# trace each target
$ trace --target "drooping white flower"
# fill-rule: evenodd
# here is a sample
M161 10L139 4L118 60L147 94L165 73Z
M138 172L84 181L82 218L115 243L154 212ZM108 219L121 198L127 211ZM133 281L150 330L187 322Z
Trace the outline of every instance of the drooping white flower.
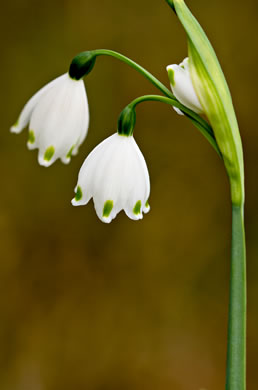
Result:
M55 162L59 157L63 163L69 163L71 156L76 154L80 145L84 140L87 134L89 122L89 113L87 97L83 80L78 81L70 78L67 72L49 83L37 92L27 103L23 109L16 123L11 128L11 132L16 133L20 133L29 124L29 135L27 145L29 150L39 148L38 159L39 164L47 167Z
M95 209L98 216L102 221L107 223L111 222L123 208L128 217L134 220L142 219L142 212L147 213L150 208L148 201L150 190L150 181L147 166L144 158L137 144L132 136L124 136L116 133L106 139L95 148L89 155L84 162L80 170L77 185L75 188L76 195L72 201L73 206L86 205L92 197L93 198Z
M178 65L175 64L167 66L167 69L171 87L173 93L178 100L182 104L199 114L203 114L203 109L201 105L194 89L189 70L189 59L185 58L183 62ZM181 115L184 114L178 108L174 107L176 112Z

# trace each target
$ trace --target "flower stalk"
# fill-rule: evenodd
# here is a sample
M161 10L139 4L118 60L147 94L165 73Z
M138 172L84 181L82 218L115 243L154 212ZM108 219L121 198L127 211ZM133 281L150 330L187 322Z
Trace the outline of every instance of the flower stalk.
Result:
M104 55L113 57L125 63L140 73L156 87L165 95L169 97L174 97L171 91L153 75L151 73L131 59L115 51L107 49L97 49L95 50L82 52L73 59L71 63L69 73L71 78L79 79L87 75L92 70L95 63L97 57Z
M70 65L69 74L72 79L79 80L90 73L94 66L96 61L96 58L103 55L110 56L119 60L125 63L131 67L136 70L141 74L148 80L167 97L175 100L174 106L179 108L178 104L180 105L180 109L191 121L201 132L206 138L210 136L206 133L214 133L211 127L207 121L193 111L189 109L179 102L170 90L153 75L151 73L131 59L119 53L112 50L104 49L97 49L90 51L86 51L79 54L73 59Z
M199 129L202 134L208 141L221 158L221 153L218 146L212 130L209 125L207 126L205 121L197 114L191 110L184 106L175 98L170 98L159 95L145 95L135 99L124 108L119 117L118 122L118 133L122 134L131 135L133 132L136 120L135 109L138 104L149 101L154 101L164 103L170 105L179 109L183 111L186 116L192 116L195 121L195 126Z

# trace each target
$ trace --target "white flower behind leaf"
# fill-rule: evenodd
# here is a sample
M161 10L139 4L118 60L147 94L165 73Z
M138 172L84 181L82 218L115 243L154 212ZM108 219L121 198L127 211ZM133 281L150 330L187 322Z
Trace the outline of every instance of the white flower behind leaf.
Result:
M185 58L183 62L178 65L175 64L167 66L168 75L170 82L171 88L173 93L180 103L184 104L188 108L199 114L203 114L203 109L201 105L194 89L189 70L189 59ZM182 116L184 114L178 108L174 107L175 111Z
M86 205L92 197L93 198L95 209L98 216L102 221L107 223L111 222L123 208L128 217L134 220L142 219L142 212L147 213L150 208L148 201L150 190L150 181L147 166L144 158L137 144L132 136L126 136L116 133L106 139L95 148L89 155L84 162L80 170L77 185L75 189L76 194L72 202L73 206Z
M49 83L37 92L27 103L23 109L16 123L11 128L11 132L16 133L20 133L29 124L29 133L27 145L29 149L39 149L38 158L39 164L46 167L51 165L59 158L65 163L69 163L71 156L76 154L80 145L84 140L87 134L89 122L89 113L87 97L83 80L72 80L67 73Z

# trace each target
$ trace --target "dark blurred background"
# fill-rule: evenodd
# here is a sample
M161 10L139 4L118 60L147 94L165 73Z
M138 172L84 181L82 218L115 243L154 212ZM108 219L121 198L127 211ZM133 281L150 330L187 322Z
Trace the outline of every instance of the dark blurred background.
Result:
M26 150L27 130L18 136L9 134L9 127L13 124L26 101L42 86L67 70L72 57L85 49L108 48L122 52L143 65L168 86L166 65L180 62L187 54L185 34L179 22L164 0L98 1L80 0L14 0L1 3L0 29L1 49L1 131L0 136L1 182L0 225L1 254L0 271L0 390L143 390L215 390L224 389L231 224L229 186L223 165L211 147L186 118L179 117L170 107L157 103L145 103L138 107L135 137L146 159L151 177L151 212L138 222L130 221L123 212L108 226L99 221L91 203L85 207L73 208L70 203L80 166L89 152L101 141L115 131L118 114L131 99L146 93L157 93L156 89L134 70L112 58L99 57L93 72L85 79L90 106L91 122L88 136L79 153L67 167L58 162L48 169L38 166L37 153ZM258 291L257 236L258 229L257 194L258 135L257 130L257 23L258 5L257 0L209 2L205 0L189 0L188 4L206 31L215 48L230 86L240 126L245 154L247 202L246 207L246 222L248 269L248 390L257 390L258 313L257 304Z

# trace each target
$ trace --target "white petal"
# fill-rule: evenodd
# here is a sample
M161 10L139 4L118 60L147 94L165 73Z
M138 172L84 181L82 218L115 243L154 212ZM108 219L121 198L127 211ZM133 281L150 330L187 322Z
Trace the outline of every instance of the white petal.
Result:
M167 70L170 74L171 88L176 98L183 104L197 113L203 113L203 109L200 103L193 86L190 75L188 63L188 59L186 59L179 65L171 65L167 66Z
M72 158L65 156L67 157L62 157L60 158L62 162L62 163L66 165L70 163L71 159Z
M126 203L124 206L125 211L128 217L135 220L142 219L143 206L145 203L145 199L146 195L145 194L147 191L144 172L142 170L141 162L138 158L138 156L134 156L134 158L131 163L131 169L128 173L127 180L128 186L130 182L130 187L126 189L128 190Z
M87 98L86 89L84 85L83 80L82 83L80 87L81 88L81 92L80 105L81 106L79 124L80 132L80 136L76 146L75 147L72 153L72 155L76 155L78 153L78 149L85 139L87 135L89 124L89 118L90 120L89 111L88 100Z
M189 59L187 56L179 65L180 67L187 70L188 72L189 68Z
M150 206L148 202L148 199L145 203L143 210L144 213L148 213L150 210Z
M130 189L127 187L127 199L125 207L125 211L130 218L134 219L138 219L142 218L142 211L144 211L146 202L148 200L150 191L150 184L148 171L146 163L142 154L136 142L132 139L132 143L130 169L127 174L127 186L131 183L131 187ZM140 203L140 209L139 206L139 201Z
M20 132L29 122L29 136L27 144L29 150L39 148L38 160L41 165L46 166L50 166L59 157L65 165L70 162L71 156L77 153L78 148L85 138L87 134L89 122L89 112L87 98L83 80L76 81L71 79L67 73L66 73L45 86L30 99L22 111L18 121L11 129L12 132Z
M75 196L72 200L72 204L75 206L84 205L88 203L92 196L92 189L93 191L92 180L94 175L98 164L99 167L99 158L103 153L103 148L105 151L105 145L108 144L108 138L94 148L92 152L88 155L79 171L78 180L77 184L74 191L77 193L79 187L79 192L81 192L81 197Z
M26 104L21 112L19 117L16 123L11 127L10 131L14 133L20 133L28 124L32 114L33 110L40 99L44 94L45 93L56 85L60 84L65 75L62 75L49 83L42 88L35 94L32 97Z
M181 110L176 107L173 106L173 108L177 114L183 116L181 115L185 115L184 114Z
M108 144L100 159L92 181L92 188L94 204L97 214L101 220L106 219L103 215L104 206L107 201L113 201L113 207L109 216L108 215L108 220L114 218L116 215L123 207L121 203L120 194L122 181L123 163L122 159L123 157L125 144L115 137L110 137Z
M50 163L52 163L58 158L62 158L62 162L69 163L72 152L72 148L75 148L79 141L82 130L82 124L85 125L82 119L82 115L85 115L85 94L83 81L73 81L67 74L63 83L56 88L51 89L41 98L34 110L31 119L30 128L34 130L36 139L35 144L40 150L40 155L44 155L45 151L50 147L53 147L55 151Z

